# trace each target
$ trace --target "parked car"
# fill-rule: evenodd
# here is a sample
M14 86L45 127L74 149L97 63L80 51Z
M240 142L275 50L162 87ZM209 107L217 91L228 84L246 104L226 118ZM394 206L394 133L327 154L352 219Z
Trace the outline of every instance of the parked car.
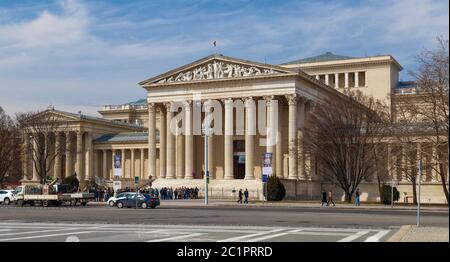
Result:
M8 205L16 200L16 195L14 190L6 190L0 189L0 203L2 203L6 205Z
M118 208L129 207L133 207L137 206L145 209L146 208L150 207L151 208L155 208L160 205L160 201L159 198L152 196L149 194L139 194L133 193L135 194L128 194L125 196L117 199L117 204L116 204Z
M122 198L130 194L133 194L133 192L122 192L124 193L120 193L115 196L111 197L107 200L107 204L110 206L112 206L116 205L117 199Z

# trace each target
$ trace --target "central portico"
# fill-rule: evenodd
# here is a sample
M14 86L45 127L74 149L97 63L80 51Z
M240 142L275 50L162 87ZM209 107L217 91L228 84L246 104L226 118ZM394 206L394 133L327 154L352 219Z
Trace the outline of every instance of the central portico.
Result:
M273 174L281 178L301 180L315 180L315 173L314 157L306 153L303 147L303 131L305 120L315 103L320 103L326 98L344 99L342 94L299 70L290 69L232 58L215 54L176 69L141 82L140 85L147 90L148 116L148 174L158 179L154 182L157 186L174 185L188 185L196 182L188 180L202 179L204 175L204 146L202 128L206 116L220 115L223 120L219 123L215 118L211 126L216 132L209 139L208 159L211 178L222 186L235 185L239 178L241 187L254 184L261 179L262 167L262 157L265 152L271 152L273 156L272 162ZM185 123L179 121L182 113ZM156 139L159 130L159 144Z

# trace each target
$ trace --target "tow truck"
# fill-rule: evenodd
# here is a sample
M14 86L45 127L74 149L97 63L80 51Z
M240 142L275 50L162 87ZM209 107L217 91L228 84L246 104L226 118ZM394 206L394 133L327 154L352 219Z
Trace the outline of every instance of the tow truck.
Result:
M65 203L68 203L69 205L76 206L79 202L81 206L86 206L88 202L94 199L94 193L82 192L71 192L70 185L58 184L55 183L59 180L56 179L50 183L46 185L36 184L30 184L18 186L15 190L16 196L15 204L19 206L23 206L27 205L27 204L31 206L40 205L44 207L55 206L60 206Z

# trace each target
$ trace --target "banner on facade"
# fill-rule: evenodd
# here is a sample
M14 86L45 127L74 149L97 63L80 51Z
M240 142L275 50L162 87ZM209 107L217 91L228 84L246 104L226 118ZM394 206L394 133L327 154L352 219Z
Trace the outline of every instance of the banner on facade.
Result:
M114 157L114 176L121 177L122 175L122 156L118 154L117 153Z
M262 174L267 176L271 176L272 174L272 153L267 153L266 151L263 156L263 167Z

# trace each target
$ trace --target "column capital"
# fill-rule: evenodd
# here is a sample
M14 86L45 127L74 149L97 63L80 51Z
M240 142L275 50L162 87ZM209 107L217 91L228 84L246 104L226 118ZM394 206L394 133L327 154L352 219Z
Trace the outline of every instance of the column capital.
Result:
M164 102L163 105L167 111L170 111L172 107L173 103L171 102Z
M156 103L152 102L151 102L147 104L148 111L151 112L155 112L156 108Z
M292 94L288 95L285 95L285 97L287 100L289 105L296 105L298 100L299 100L299 96L296 94Z
M191 100L187 100L182 102L185 109L185 110L189 110L190 112L191 108L191 105L192 107L193 101Z
M233 98L222 98L224 99L220 99L224 104L231 103L233 103Z
M254 100L253 97L249 96L251 97L248 97L244 98L244 106L247 107L248 107L254 104Z
M268 96L263 96L263 98L266 102L270 102L270 101L275 99L275 96L273 95L266 95Z

